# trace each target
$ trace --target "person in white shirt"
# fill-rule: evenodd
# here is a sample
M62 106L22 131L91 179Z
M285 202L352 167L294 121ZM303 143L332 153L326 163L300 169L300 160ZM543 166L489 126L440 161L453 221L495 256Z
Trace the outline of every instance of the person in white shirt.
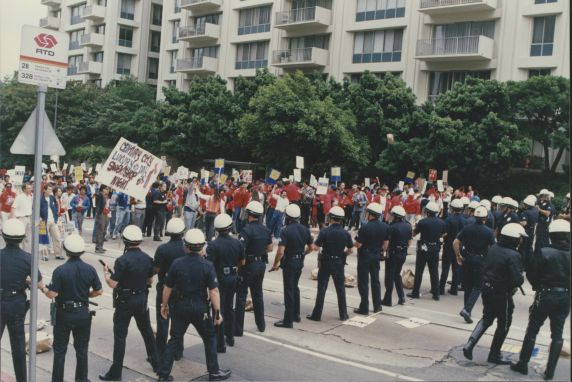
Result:
M68 215L68 221L72 221L72 212L71 203L72 199L76 196L73 191L74 191L74 186L70 185L66 187L66 192L62 194L61 198L60 199L62 209L66 210Z
M274 193L270 194L277 202L276 206L273 213L270 225L270 230L276 239L280 239L280 231L282 227L284 218L284 214L286 207L290 204L288 199L286 190L282 190L279 195ZM276 188L276 184L272 190Z
M25 183L27 184L22 185L22 192L16 196L13 204L12 215L19 220L24 224L25 228L26 235L24 239L21 243L21 246L24 251L31 252L31 220L33 203L32 188L31 184Z

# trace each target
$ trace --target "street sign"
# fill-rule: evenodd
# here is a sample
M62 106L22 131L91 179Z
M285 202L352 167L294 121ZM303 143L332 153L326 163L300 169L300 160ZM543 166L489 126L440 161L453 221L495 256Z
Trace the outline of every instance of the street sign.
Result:
M37 107L30 115L28 119L10 148L10 152L13 154L35 155L35 141L36 119ZM47 115L43 109L40 116L43 120L43 155L58 155L62 156L67 153L56 135Z
M68 63L68 55L69 37L67 33L58 32L28 25L22 26L19 71L18 76L18 82L39 85L43 84L49 87L64 89L66 86L66 79Z

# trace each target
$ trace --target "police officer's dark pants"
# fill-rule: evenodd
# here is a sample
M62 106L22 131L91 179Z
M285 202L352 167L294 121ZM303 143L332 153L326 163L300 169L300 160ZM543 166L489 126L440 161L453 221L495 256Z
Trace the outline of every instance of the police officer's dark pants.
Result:
M234 338L234 327L235 313L233 308L237 285L237 275L218 275L219 284L220 304L221 314L223 317L223 322L217 329L217 346L220 348L224 348L224 337L230 338Z
M536 293L534 303L530 308L529 321L520 356L520 362L526 364L529 362L539 330L545 322L546 318L550 318L551 340L552 340L551 351L554 344L559 344L561 349L562 343L562 336L564 324L570 310L570 294L567 292L558 292L544 291ZM560 351L558 351L553 365L550 365L550 355L549 358L549 366L553 366L552 373L554 370Z
M171 372L175 355L183 341L185 333L190 324L194 326L204 343L207 368L209 373L216 373L219 369L216 347L216 336L214 324L207 305L205 301L201 301L186 299L175 303L173 315L171 335L164 354L161 359L157 374L161 377L168 377Z
M483 286L482 294L483 302L483 316L480 323L477 326L483 325L483 334L489 326L491 326L495 319L497 320L497 327L491 344L489 356L500 355L501 348L508 333L511 325L514 308L514 303L511 293L507 291L496 291Z
M322 314L325 296L330 276L332 277L336 289L340 319L346 319L348 316L347 311L345 287L345 272L344 274L345 259L341 258L332 258L334 259L322 260L321 259L318 274L318 282L316 302L312 314L312 319L320 320Z
M65 359L70 336L70 332L73 334L76 357L76 364L75 381L88 381L88 346L90 338L91 318L87 307L82 307L68 311L64 311L59 308L56 313L56 324L53 330L54 339L53 346L53 350L54 354L52 372L52 382L64 382L64 371Z
M143 234L146 234L147 236L151 236L155 217L155 213L153 208L146 208L145 210L145 214L143 226L142 228Z
M532 260L533 256L533 248L534 232L531 233L529 232L526 233L530 236L528 238L524 238L521 247L520 245L519 251L521 254L523 264L525 271L527 270L531 260Z
M550 242L549 243L548 226L549 225L545 224L538 223L536 229L535 240L536 238L535 247L534 246L536 252L537 251L541 248L549 246Z
M433 296L439 296L439 289L438 291L439 283L438 269L439 253L439 245L428 245L428 250L424 251L419 246L417 249L417 253L415 269L414 287L412 293L414 296L419 296L420 287L422 282L423 274L426 263L429 269L431 286L431 292Z
M94 229L96 230L96 249L102 249L104 244L105 236L107 231L108 217L102 213L101 214L97 214L95 218L95 225Z
M155 214L154 227L153 229L154 233L154 237L159 237L163 235L163 230L165 225L166 215L166 211L164 208L160 208L155 210Z
M402 267L406 259L407 252L407 248L399 250L395 249L388 251L388 257L386 261L385 271L385 278L384 282L386 291L383 300L384 304L391 305L392 303L392 295L394 284L399 300L404 300L405 297L402 282L401 273Z
M216 217L216 214L208 212L204 215L205 231L206 241L211 241L214 235L214 221Z
M236 310L234 334L238 336L243 336L246 299L249 287L253 304L256 326L261 330L265 329L264 310L263 293L262 286L265 273L266 270L265 263L261 261L256 261L248 264L241 270L243 279L239 284L236 300Z
M170 316L166 319L163 318L160 313L161 309L162 300L163 284L158 283L156 288L157 292L156 297L156 338L155 343L156 341L157 350L159 355L163 354L165 350L169 332ZM182 356L184 346L181 342L181 347L177 356L178 357ZM173 304L169 303L171 309Z
M444 293L444 291L449 274L449 270L451 269L452 276L451 289L452 292L457 292L459 281L459 276L460 268L456 261L456 257L452 246L452 242L448 242L446 241L443 248L442 263L440 281L439 285L440 291Z
M284 315L283 322L287 324L292 324L300 315L300 291L298 285L303 266L303 261L300 259L290 259L285 262L282 272L283 277L285 310Z
M479 298L481 293L482 277L484 266L484 257L474 254L468 254L465 258L462 266L464 285L464 310L471 314L473 308Z
M301 216L300 223L305 226L308 227L309 225L309 221L311 209L311 205L308 203L303 203L300 205L301 209Z
M358 254L357 275L358 289L361 299L359 310L363 312L368 312L369 310L368 290L369 278L371 278L371 285L372 301L374 310L381 307L381 288L379 279L380 265L380 261L379 254L364 252Z
M357 229L359 229L360 223L360 216L362 211L359 211L353 210L352 215L351 221L349 226L350 230L353 226L354 227Z
M158 360L157 348L150 323L149 311L147 307L147 293L139 293L141 294L126 296L120 296L115 310L113 319L114 325L113 329L114 335L113 362L108 374L112 376L121 376L122 372L126 343L126 339L131 318L135 319L138 328L144 340L147 356L156 364Z
M24 323L26 312L26 298L23 296L16 296L8 299L3 299L1 303L0 318L0 340L4 332L5 327L7 327L10 340L11 351L16 380L19 382L26 382L26 365L25 336Z

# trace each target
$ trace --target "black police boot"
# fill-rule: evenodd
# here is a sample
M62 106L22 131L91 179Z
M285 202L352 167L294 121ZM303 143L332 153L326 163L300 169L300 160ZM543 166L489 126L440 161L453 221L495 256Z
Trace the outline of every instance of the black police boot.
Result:
M410 292L412 293L408 293L406 296L413 299L417 299L419 298L419 294L418 293Z
M381 306L377 306L376 308L375 306L373 312L376 313L380 312L382 311L382 307Z
M433 294L432 299L436 301L439 301L440 300L440 296L437 294Z
M301 322L301 318L302 317L298 316L294 319L295 322L300 323Z
M275 322L274 325L275 327L288 328L293 328L293 324L291 323L287 323L282 320L281 321Z
M473 323L473 319L472 321L470 314L464 309L462 309L459 314L462 316L467 323Z
M544 380L552 380L554 376L555 369L563 346L563 340L557 341L552 341L550 345L548 360L546 368L544 374Z
M315 318L313 315L309 314L305 317L309 320L316 321L320 321L320 319L319 318Z
M362 315L367 315L370 313L367 311L365 311L358 308L354 308L353 311L354 313Z
M349 317L347 314L345 315L340 316L340 320L343 321L345 321L349 319Z
M386 299L384 298L381 303L382 305L390 307L392 306L392 302L391 299Z
M173 381L174 379L173 377L169 375L170 376L159 376L158 381Z
M404 305L406 301L404 298L403 299L399 299L398 302L399 305Z
M99 375L99 379L103 381L121 381L122 378L121 375L117 376L115 376L111 374L109 372L104 375Z
M162 241L160 237L158 236L154 236L153 241Z
M458 294L457 290L455 290L451 288L450 290L449 288L447 292L452 295L457 296Z
M226 342L228 346L233 347L235 343L234 337L231 337L227 336L226 338Z
M529 338L525 335L522 346L518 363L512 363L510 367L512 370L520 373L524 375L528 375L528 363L531 357L535 344L535 340Z
M209 373L209 381L219 381L228 379L231 375L231 371L229 370L220 369L215 373Z
M259 332L264 332L265 330L265 323L259 326L257 326Z
M472 360L473 356L472 352L476 344L485 332L488 326L484 324L483 320L480 320L471 334L466 344L463 348L463 354L466 359Z
M504 341L506 337L506 334L502 335L502 334L498 335L496 331L490 347L489 355L487 361L487 362L492 363L499 365L510 365L511 361L503 357L501 352L501 348Z

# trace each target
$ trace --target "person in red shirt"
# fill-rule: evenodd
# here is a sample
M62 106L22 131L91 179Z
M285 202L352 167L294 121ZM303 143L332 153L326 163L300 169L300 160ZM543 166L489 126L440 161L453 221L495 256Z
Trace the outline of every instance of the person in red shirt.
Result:
M270 229L270 226L273 214L276 207L277 201L276 199L272 197L272 194L280 195L283 187L283 183L281 181L277 181L275 189L274 187L267 187L268 193L267 197L268 203L268 207L266 213L265 220L267 228Z
M300 199L301 197L300 190L297 184L288 182L287 182L285 187L284 187L287 193L287 197L290 202L293 203L299 204Z
M182 213L184 201L183 194L184 194L184 190L183 181L179 181L179 182L175 191L175 195L177 202L176 216L178 217L182 217Z
M243 226L243 215L242 211L247 205L250 199L250 194L247 189L247 182L241 182L239 188L234 191L233 198L233 212L232 217L234 225L235 233L239 233Z
M406 219L413 227L417 216L421 214L420 206L420 202L417 198L416 200L413 189L410 189L409 193L403 204L403 207L406 213Z
M10 218L12 210L12 206L14 202L16 195L12 188L12 183L6 183L3 191L0 197L0 206L1 222L4 223Z

